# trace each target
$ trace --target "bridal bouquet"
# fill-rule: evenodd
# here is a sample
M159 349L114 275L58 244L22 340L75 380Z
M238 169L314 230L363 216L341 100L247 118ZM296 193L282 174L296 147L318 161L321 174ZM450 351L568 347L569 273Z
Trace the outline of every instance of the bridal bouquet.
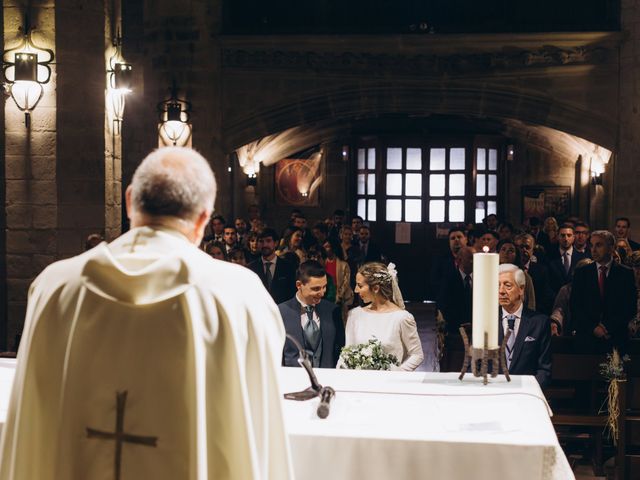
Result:
M346 346L342 348L340 358L341 368L361 370L390 370L392 365L396 366L400 365L397 359L394 355L385 352L379 339L373 338L366 343Z

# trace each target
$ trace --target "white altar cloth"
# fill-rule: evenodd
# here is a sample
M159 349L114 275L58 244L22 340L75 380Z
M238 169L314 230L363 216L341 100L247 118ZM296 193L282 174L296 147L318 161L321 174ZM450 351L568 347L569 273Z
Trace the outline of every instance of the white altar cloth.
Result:
M572 480L574 476L559 445L549 417L551 413L533 376L512 376L512 383L507 383L501 375L484 387L479 379L467 374L463 382L458 381L456 373L382 372L316 369L319 383L337 389L329 417L323 420L315 416L319 399L302 402L285 400L285 422L290 438L296 478L303 480L380 479L463 479ZM4 425L15 368L15 359L0 359L0 424ZM309 385L306 374L301 368L282 368L280 378L283 392L302 390Z
M501 375L484 387L481 380L468 374L461 383L455 373L382 372L316 369L319 382L336 390L329 417L322 421L315 414L319 399L302 402L285 400L285 418L289 434L296 477L306 480L345 479L466 479L569 480L575 478L560 447L550 419L551 412L534 376L513 376L509 384ZM310 384L303 369L283 368L281 372L281 387L288 392L304 389Z

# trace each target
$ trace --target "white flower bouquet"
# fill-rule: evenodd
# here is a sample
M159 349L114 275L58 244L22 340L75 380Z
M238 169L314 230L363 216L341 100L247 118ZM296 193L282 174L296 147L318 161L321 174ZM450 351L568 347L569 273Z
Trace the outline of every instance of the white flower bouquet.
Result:
M392 366L398 366L399 362L395 355L386 353L380 341L376 338L372 338L366 343L346 346L342 348L340 356L340 368L363 370L390 370Z

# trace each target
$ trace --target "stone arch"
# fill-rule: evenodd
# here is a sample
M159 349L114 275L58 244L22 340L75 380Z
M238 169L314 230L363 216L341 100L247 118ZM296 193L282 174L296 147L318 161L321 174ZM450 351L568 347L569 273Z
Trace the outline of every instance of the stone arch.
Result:
M545 126L577 136L611 150L616 148L618 123L609 117L543 93L482 83L471 83L467 81L439 83L417 82L400 84L395 82L347 86L330 90L314 92L299 96L296 100L255 110L224 125L223 134L225 149L229 152L254 140L297 126L329 126L338 122L355 120L391 114L402 114L410 116L423 116L431 114L459 115L469 117L502 120L512 119L539 126Z

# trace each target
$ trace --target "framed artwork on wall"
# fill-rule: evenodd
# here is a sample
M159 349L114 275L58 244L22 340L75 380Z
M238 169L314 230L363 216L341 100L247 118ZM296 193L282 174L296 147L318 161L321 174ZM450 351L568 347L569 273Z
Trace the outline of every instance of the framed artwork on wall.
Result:
M319 206L319 188L323 180L322 169L322 151L318 151L305 158L286 158L279 161L275 164L275 197L277 205L288 206L308 206L310 207Z
M522 221L532 217L537 217L542 221L547 217L552 216L559 220L566 219L571 213L571 186L522 186Z

